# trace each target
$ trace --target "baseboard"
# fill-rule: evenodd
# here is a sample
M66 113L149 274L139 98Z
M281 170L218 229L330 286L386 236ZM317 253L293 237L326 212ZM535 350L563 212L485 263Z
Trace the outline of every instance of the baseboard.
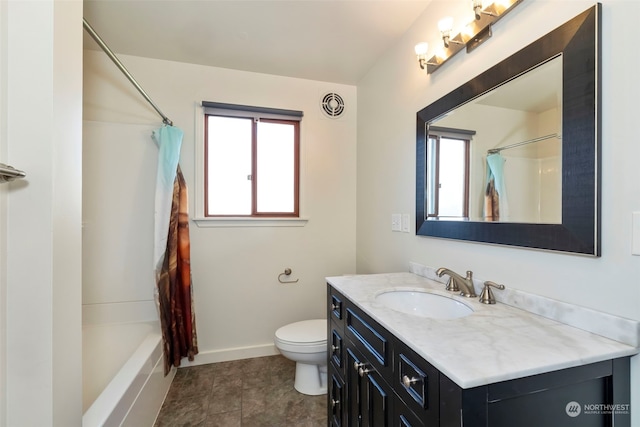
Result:
M217 350L203 351L196 355L194 361L183 360L181 367L195 366L200 365L220 362L244 359L259 357L270 356L280 354L279 352L273 343L268 344Z

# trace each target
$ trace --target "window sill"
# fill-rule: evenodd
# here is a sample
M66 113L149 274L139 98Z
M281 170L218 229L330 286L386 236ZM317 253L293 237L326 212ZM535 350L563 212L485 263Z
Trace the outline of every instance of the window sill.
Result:
M306 218L267 218L245 217L221 217L217 218L192 218L192 221L200 228L240 227L304 227L309 220Z

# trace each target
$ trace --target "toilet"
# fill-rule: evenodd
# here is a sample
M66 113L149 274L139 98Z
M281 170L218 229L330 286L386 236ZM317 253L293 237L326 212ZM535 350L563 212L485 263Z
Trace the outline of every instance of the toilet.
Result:
M284 357L296 362L294 388L301 393L308 395L319 395L327 393L327 319L315 319L302 321L286 325L278 329L275 333L275 345Z

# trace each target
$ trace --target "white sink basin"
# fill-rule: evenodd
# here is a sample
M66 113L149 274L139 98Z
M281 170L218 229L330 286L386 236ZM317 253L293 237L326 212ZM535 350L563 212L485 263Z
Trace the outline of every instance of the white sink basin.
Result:
M380 293L375 298L376 302L396 311L417 316L436 319L453 319L467 316L473 313L472 309L466 305L453 299L443 296L426 292L414 291L396 290Z

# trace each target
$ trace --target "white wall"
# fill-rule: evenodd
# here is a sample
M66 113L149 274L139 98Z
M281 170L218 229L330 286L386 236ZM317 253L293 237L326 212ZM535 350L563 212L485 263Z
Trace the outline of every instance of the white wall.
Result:
M6 74L7 36L6 32L7 24L7 2L0 2L0 162L6 162L8 147L6 134L7 114L6 104L7 100L7 78ZM0 309L2 314L7 304L6 298L7 286L7 239L5 238L7 231L7 186L0 185ZM6 358L7 354L6 341L6 315L0 314L0 427L6 427L6 394L7 390L6 377Z
M590 1L558 1L529 0L522 3L493 27L493 37L470 54L461 52L433 74L427 75L419 70L412 47L422 39L434 46L440 43L436 20L451 13L449 1L433 1L398 44L387 53L358 85L358 172L357 267L359 273L406 271L410 260L435 267L445 266L457 271L472 270L479 279L492 280L510 287L633 319L640 319L640 257L631 255L631 211L640 211L640 169L637 164L640 158L635 113L639 92L636 74L640 64L634 41L628 37L627 28L633 28L640 9L639 2L603 0L602 63L602 257L595 258L422 237L403 233L392 233L389 226L391 212L415 212L415 116L416 112L506 57L593 5ZM640 424L640 357L632 359L632 405L635 425Z
M82 1L2 2L1 73L2 103L0 115L3 128L0 138L1 160L27 172L27 179L5 185L6 204L0 209L1 251L0 255L2 308L0 325L7 328L0 345L2 368L2 407L0 426L76 426L81 424L81 332L80 328L81 278L81 175Z
M83 324L158 320L153 295L155 285L153 266L153 226L155 186L155 170L157 159L157 149L149 137L157 125L144 124L140 125L107 122L85 121L83 125L83 249L82 253L83 269Z
M190 222L192 273L200 354L196 359L197 363L274 353L273 334L278 327L294 321L325 316L325 276L355 272L356 87L121 55L120 59L169 118L185 132L180 163L189 187L191 217L195 217L195 143L200 125L200 110L197 106L202 100L305 111L301 129L301 216L309 219L306 225L298 227L224 227L202 228ZM84 58L84 78L85 160L95 166L85 169L85 217L84 278L84 305L150 299L152 283L153 199L156 151L147 130L161 124L158 117L103 53L86 50ZM338 120L325 118L320 109L320 97L331 90L344 96L346 115ZM292 278L300 280L297 284L281 285L276 278L287 267L293 270ZM114 206L111 218L102 212L101 195L123 203ZM118 175L110 182L108 168ZM125 140L114 140L117 135L125 135Z

